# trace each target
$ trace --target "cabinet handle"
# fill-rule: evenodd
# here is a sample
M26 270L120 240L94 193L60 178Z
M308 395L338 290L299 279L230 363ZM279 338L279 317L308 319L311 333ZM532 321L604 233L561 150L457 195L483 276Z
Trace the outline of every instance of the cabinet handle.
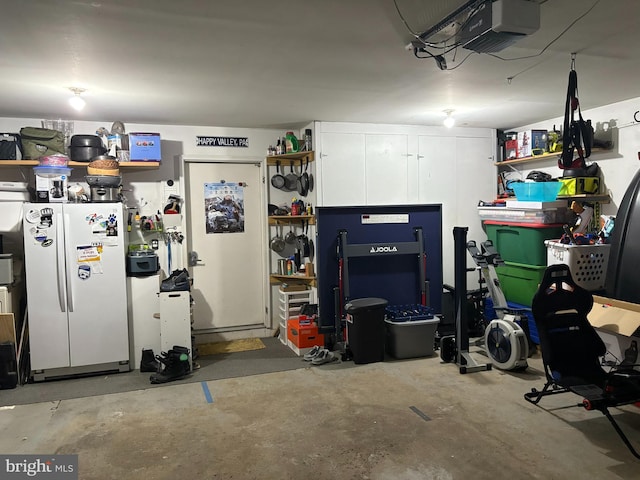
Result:
M424 158L426 157L423 155L417 155L417 158L419 158L417 159Z

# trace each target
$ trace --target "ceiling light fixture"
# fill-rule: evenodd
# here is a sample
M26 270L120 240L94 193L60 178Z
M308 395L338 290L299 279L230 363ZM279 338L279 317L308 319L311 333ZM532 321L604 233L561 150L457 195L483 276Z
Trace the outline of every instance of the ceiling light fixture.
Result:
M448 128L452 128L455 124L455 118L453 118L452 114L454 110L445 110L446 117L443 122L444 126Z
M74 110L80 111L84 108L86 104L85 100L80 95L87 90L86 89L75 87L69 87L69 90L75 94L69 99L69 103Z

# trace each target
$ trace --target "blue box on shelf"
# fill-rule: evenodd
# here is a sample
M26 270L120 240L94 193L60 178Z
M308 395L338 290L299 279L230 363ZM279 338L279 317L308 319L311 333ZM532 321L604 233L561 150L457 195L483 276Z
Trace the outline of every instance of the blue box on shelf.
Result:
M130 161L161 161L161 141L159 133L153 133L133 132L129 134L129 139Z

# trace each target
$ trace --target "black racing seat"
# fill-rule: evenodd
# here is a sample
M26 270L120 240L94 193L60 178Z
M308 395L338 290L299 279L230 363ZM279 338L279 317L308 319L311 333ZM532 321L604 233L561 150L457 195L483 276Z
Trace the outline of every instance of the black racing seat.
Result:
M594 304L592 294L574 282L568 266L563 264L548 266L542 281L533 299L532 310L539 336L546 381L542 390L533 389L524 395L525 400L537 405L544 396L570 392L583 397L583 401L577 405L589 410L599 410L605 415L633 455L640 459L640 455L635 449L610 413L608 408L640 402L640 372L633 369L634 365L617 366L609 372L605 371L601 365L601 358L606 354L606 346L586 317Z

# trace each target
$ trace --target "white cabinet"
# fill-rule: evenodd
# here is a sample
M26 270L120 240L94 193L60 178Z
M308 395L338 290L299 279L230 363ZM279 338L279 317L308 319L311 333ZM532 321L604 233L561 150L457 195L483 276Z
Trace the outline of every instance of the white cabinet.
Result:
M320 174L318 185L317 202L318 206L333 206L366 205L366 198L365 177L366 173L365 160L365 135L357 133L323 133L320 139L321 154L317 169Z
M389 134L366 134L365 139L365 169L366 205L399 205L408 203L408 160L409 156L407 135Z
M143 349L152 349L155 354L159 354L161 349L160 334L160 321L154 316L158 311L158 293L160 285L160 276L158 274L142 277L127 277L127 287L129 298L128 304L130 357L132 369L139 369Z
M160 335L161 349L166 352L173 348L173 346L181 346L192 350L191 329L191 316L190 291L181 291L179 292L162 292L159 294L160 300ZM191 362L193 352L190 352L189 361Z
M481 137L460 137L419 136L418 170L419 184L419 203L442 203L443 261L443 283L454 284L453 269L454 256L453 231L454 226L465 226L469 228L467 238L482 242L486 237L477 213L478 200L490 200L494 198L496 181L493 165L493 141L489 136ZM476 278L470 275L469 282L475 282Z
M348 133L328 132L321 135L321 151L318 169L321 173L321 180L319 184L318 206L397 205L410 203L408 183L410 175L409 158L413 155L408 152L408 134Z

